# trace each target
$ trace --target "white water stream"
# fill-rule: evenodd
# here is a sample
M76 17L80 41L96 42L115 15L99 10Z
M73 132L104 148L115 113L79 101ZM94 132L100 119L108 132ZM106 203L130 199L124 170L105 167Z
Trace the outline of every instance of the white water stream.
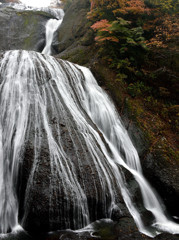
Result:
M58 120L58 116L62 116L67 117L66 108L73 119L77 130L87 147L91 158L91 164L92 170L95 170L101 182L101 188L105 195L107 190L111 200L110 209L108 209L107 217L109 217L116 205L115 190L121 191L124 200L140 231L145 234L153 237L161 232L179 233L179 225L168 219L165 215L160 202L149 184L143 176L138 155L127 133L113 104L107 95L98 85L90 71L86 68L75 65L71 63L62 61L59 63L52 57L33 52L21 51L15 50L6 52L0 63L0 75L2 80L0 84L0 172L0 232L5 233L9 230L18 229L18 202L16 192L19 165L21 161L26 161L23 158L23 148L25 140L28 135L29 127L33 124L36 131L34 138L34 155L33 164L26 192L26 200L30 195L30 189L38 163L38 153L41 148L41 142L40 133L42 128L47 135L50 160L51 171L54 176L57 174L63 185L64 193L68 200L70 191L72 193L73 203L77 210L76 219L74 219L76 228L81 228L89 224L89 212L86 194L76 175L76 167L73 163L67 156L60 137L61 132ZM153 221L151 226L145 225L143 222L140 211L136 206L121 170L120 166L122 166L132 174L138 183L143 197L144 207L153 214ZM56 131L59 138L55 138L54 133L50 126L50 118L47 107L47 103L50 104L52 113L57 119L57 126ZM99 130L96 130L88 123L88 117L97 126ZM67 126L69 133L72 127L67 119ZM71 136L73 144L77 141ZM63 99L64 105L58 99ZM67 223L68 228L68 219L64 219ZM114 190L114 180L116 185ZM53 184L49 187L53 188ZM103 137L98 132L102 133Z
M56 11L57 12L56 17L57 15L58 19L52 19L48 20L47 24L46 25L46 44L42 52L44 54L51 55L52 52L51 49L52 44L53 40L54 34L60 26L63 20L64 15L64 11L62 9L58 9L58 12Z

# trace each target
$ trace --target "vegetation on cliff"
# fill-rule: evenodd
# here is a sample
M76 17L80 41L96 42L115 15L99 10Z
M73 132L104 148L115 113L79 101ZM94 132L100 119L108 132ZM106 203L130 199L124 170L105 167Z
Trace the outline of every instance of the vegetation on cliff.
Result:
M174 0L109 0L91 0L91 9L87 15L88 20L95 35L94 39L96 43L92 50L88 51L89 53L94 52L95 56L92 61L95 62L95 70L98 74L97 79L105 79L105 85L112 95L113 99L117 102L125 103L132 117L145 132L151 144L150 148L151 152L161 151L163 155L169 162L178 161L178 141L176 133L179 131L178 109L179 111L178 98L178 75L177 71L178 63L178 38L179 34L178 27L178 16L177 12L178 6L178 2ZM78 51L78 59L72 57L67 59L79 63L84 57L89 58L89 54L80 54L85 56L79 56L80 51ZM103 67L105 66L116 74L111 78L108 73L108 79L103 73L107 71ZM63 0L68 5L75 2L71 0Z
M91 0L91 10L89 13L88 18L92 21L93 25L91 26L96 32L96 42L99 46L101 56L108 62L110 67L117 70L119 80L126 79L129 81L136 84L136 80L144 81L146 78L151 80L146 84L154 86L155 85L155 97L164 97L165 99L175 101L177 95L176 88L172 86L175 85L177 76L175 62L176 53L177 49L177 39L179 36L179 22L177 14L177 1L163 0L159 1L149 0L145 2L142 0L115 0L111 1L105 0ZM160 80L162 72L166 72L167 79ZM166 66L163 70L163 61L166 61L166 57L170 62ZM159 80L159 86L153 83ZM140 88L138 82L135 88ZM161 60L155 60L160 57Z
M112 84L116 86L122 84L132 99L128 98L128 104L131 112L135 117L138 122L147 132L152 144L151 148L162 148L168 160L174 159L178 159L178 155L177 146L178 142L175 133L179 131L178 80L178 75L177 71L178 63L178 40L179 34L178 1L172 0L109 0L91 0L91 10L88 14L88 18L92 24L91 28L95 31L96 36L95 38L96 44L99 50L99 55L109 67L116 72L116 78Z

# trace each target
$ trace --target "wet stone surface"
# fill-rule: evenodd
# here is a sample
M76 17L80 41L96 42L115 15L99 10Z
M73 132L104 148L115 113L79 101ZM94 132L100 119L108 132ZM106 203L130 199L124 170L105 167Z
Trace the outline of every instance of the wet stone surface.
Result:
M92 224L92 228L89 230L85 230L85 229L77 231L68 230L64 230L52 232L47 233L42 235L38 235L38 233L31 236L24 232L22 232L15 234L10 234L3 237L0 236L0 239L9 240L100 240L153 240L151 239L158 240L178 240L179 236L177 235L173 235L165 233L159 235L154 238L152 238L140 233L137 228L133 222L130 218L123 218L118 222L114 222L110 220L103 220L97 221Z

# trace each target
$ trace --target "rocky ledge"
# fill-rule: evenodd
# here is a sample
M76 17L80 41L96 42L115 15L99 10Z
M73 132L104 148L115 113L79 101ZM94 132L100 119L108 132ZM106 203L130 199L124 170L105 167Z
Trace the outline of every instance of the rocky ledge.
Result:
M31 11L16 9L10 7L6 4L0 4L0 24L2 27L0 33L0 50L10 50L19 49L39 51L39 52L44 48L45 44L45 25L47 20L55 17L48 13L41 11L35 11L31 10Z

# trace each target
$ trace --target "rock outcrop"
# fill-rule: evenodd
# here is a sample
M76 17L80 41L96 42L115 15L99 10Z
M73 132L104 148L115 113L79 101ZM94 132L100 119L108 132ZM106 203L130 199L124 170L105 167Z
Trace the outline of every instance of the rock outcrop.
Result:
M45 44L45 25L48 19L53 18L50 14L40 11L30 11L14 9L11 7L9 7L5 4L0 4L0 25L4 27L2 27L0 33L0 50L8 50L21 49L28 50L41 51Z
M93 54L90 50L90 48L94 41L94 35L92 29L90 29L89 23L87 18L87 14L90 10L90 1L88 0L75 0L67 10L65 14L64 19L57 33L58 37L54 38L59 40L53 41L53 45L57 52L59 53L58 56L69 60L73 62L77 62L82 65L86 64L92 57L93 56L89 53Z

